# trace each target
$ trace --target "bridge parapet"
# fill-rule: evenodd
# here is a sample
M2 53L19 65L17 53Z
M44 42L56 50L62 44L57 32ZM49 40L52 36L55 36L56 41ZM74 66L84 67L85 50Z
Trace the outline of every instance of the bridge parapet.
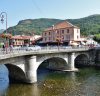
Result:
M32 50L28 51L24 50L14 50L9 52L8 50L8 53L3 52L5 51L0 51L0 59L12 58L13 57L27 55L34 55L43 54L56 53L69 52L69 53L72 52L78 52L87 51L90 49L88 47L84 47L80 48L79 47L77 48L73 48L69 49L71 48L63 49L62 47L60 48L58 49L60 50L53 48L55 49L49 49L43 48L40 50Z

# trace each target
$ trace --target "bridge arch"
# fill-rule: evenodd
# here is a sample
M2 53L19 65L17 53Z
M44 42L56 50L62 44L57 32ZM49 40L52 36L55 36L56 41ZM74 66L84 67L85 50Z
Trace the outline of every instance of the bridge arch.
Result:
M8 63L10 64L5 64L5 66L6 66L8 70L9 80L11 82L21 82L25 81L26 77L25 76L25 72L19 67L15 65Z
M67 60L63 58L55 56L54 57L50 57L46 58L41 62L38 64L37 71L38 69L38 68L42 66L48 68L48 69L57 70L65 70L63 69L67 68L68 64Z
M89 61L89 55L85 53L81 53L83 54L77 54L75 60L74 59L75 65L75 67L78 67L84 65L88 65Z

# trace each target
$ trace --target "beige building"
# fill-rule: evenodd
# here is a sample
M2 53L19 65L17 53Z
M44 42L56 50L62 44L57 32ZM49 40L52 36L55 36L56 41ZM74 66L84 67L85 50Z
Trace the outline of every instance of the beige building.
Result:
M37 41L38 39L43 38L39 35L29 36L22 35L24 36L20 35L14 35L16 36L12 36L10 39L10 43L14 45L12 46L19 46L30 45L34 45Z
M48 28L44 31L42 35L43 39L43 41L41 42L46 43L55 43L60 42L61 43L65 43L69 45L73 43L79 43L81 39L80 38L80 28L79 28L76 26L75 26L72 24L66 21L62 21L64 22L61 22L57 24L52 26L53 27Z

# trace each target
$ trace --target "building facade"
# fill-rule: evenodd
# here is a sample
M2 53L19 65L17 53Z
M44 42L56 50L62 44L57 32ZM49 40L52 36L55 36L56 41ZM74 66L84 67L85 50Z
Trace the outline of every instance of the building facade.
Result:
M14 46L23 46L29 44L30 44L30 40L31 36L27 36L15 35L14 37L13 35L10 39L10 43Z
M38 40L42 38L41 36L37 35L32 36L28 36L22 35L24 36L20 35L14 35L16 36L12 36L10 39L10 44L12 44L14 46L21 46L32 45L36 44Z
M48 28L45 30L44 31L42 35L43 39L43 41L41 42L46 43L57 43L57 42L69 44L72 42L75 42L73 43L81 41L80 40L80 28L79 28L76 26L75 26L72 24L66 21L62 21L64 22L61 22L57 24L52 26L53 27Z

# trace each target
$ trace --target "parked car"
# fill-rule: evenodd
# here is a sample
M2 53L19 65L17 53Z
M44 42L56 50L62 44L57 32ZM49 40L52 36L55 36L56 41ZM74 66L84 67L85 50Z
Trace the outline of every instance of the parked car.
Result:
M39 46L24 46L19 49L21 50L32 51L41 50L41 47Z
M22 47L20 46L15 46L17 47L13 47L13 50L18 50Z
M41 50L41 47L37 45L35 45L35 50Z
M95 45L94 48L96 49L100 49L100 45L98 44L99 45Z

